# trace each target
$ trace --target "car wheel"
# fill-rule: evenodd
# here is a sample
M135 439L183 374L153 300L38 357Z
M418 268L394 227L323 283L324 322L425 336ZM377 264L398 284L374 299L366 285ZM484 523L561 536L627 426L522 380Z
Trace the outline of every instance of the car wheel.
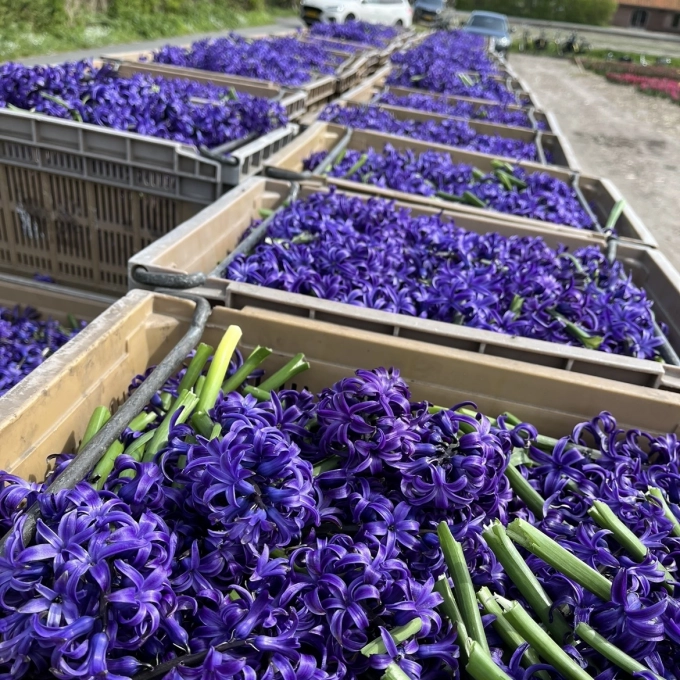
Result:
M355 21L356 17L354 16L356 15L350 14L345 18L345 23L353 21Z
M400 28L403 27L403 21L400 19L396 21L395 26Z

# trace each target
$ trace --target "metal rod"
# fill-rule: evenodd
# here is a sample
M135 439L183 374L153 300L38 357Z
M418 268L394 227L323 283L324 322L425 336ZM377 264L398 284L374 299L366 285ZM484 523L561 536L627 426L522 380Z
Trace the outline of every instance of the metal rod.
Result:
M661 329L653 314L652 315L655 334L663 341L659 348L659 352L666 363L676 366L680 366L680 358Z
M71 462L56 478L45 491L46 494L54 494L61 490L74 488L76 484L85 479L102 457L112 443L118 439L133 418L137 416L152 397L176 371L189 352L195 347L202 337L205 325L210 314L210 306L206 299L195 296L183 295L197 303L189 329L183 337L98 433L92 439L83 450L78 452ZM28 545L32 540L41 511L39 503L35 502L27 511L18 517L23 520L22 535L24 545ZM5 556L7 542L14 533L13 527L0 539L0 556Z
M328 172L339 156L347 147L354 131L352 128L347 128L345 134L338 142L328 153L326 157L312 172L316 175L321 175Z
M535 143L539 160L542 165L546 165L547 161L543 147L542 142L542 136L543 134L541 130L537 130L535 137Z
M607 240L607 248L606 255L608 263L611 265L615 263L617 252L617 238L610 233Z
M182 273L160 272L149 271L141 265L132 270L131 275L133 279L138 283L155 288L161 287L176 290L184 290L193 288L204 285L206 280L206 275L200 272L191 274Z
M527 116L529 119L531 123L532 127L532 129L537 130L539 129L537 119L536 121L535 114L535 110L532 106L527 111Z
M225 270L238 255L251 251L263 238L272 222L279 212L283 210L288 204L296 199L300 188L299 184L292 183L290 191L287 197L275 211L265 219L242 241L235 248L208 276L215 276L222 277Z
M311 173L307 171L299 172L290 170L283 168L265 167L265 176L269 178L274 179L292 182L299 182L311 178Z
M580 173L574 173L572 177L572 187L574 190L581 205L592 221L594 226L594 230L599 233L605 233L597 217L591 208L581 190L579 183Z

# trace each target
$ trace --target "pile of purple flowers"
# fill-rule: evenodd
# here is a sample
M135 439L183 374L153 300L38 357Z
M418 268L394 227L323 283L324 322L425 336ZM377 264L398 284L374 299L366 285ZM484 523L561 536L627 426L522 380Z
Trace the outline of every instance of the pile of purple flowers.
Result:
M0 107L19 109L198 146L214 147L255 133L262 135L287 123L284 109L279 103L205 84L184 80L171 80L138 74L128 78L119 77L112 66L106 65L98 69L87 61L52 66L29 67L13 63L0 65Z
M375 103L413 109L450 116L526 128L532 128L532 123L525 111L518 109L512 109L498 105L487 105L477 106L473 102L461 101L454 103L448 103L445 97L440 97L424 94L416 93L400 96L393 94L387 89ZM545 129L545 123L541 122L539 126Z
M319 22L312 25L309 32L314 36L336 39L364 44L376 47L384 47L399 34L399 29L394 27L357 21L342 23L327 23Z
M521 552L570 628L582 621L668 680L680 673L680 602L664 588L660 564L674 573L680 539L648 489L659 488L679 518L676 478L680 472L680 445L674 435L656 437L636 430L622 431L608 412L576 427L571 436L558 440L540 439L535 428L509 414L489 419L468 403L445 409L412 400L409 388L396 369L361 370L314 395L305 390L284 389L259 397L234 391L219 394L208 413L211 436L173 414L166 444L151 461L128 453L119 456L101 492L86 482L50 497L42 485L0 473L0 527L12 530L6 554L0 561L0 674L18 680L105 678L123 680L164 663L164 680L193 680L198 678L340 680L380 677L381 671L394 662L413 680L462 677L461 636L441 610L442 599L434 583L447 570L436 529L443 520L462 547L475 586L510 598L519 594L484 538L489 525L527 519L613 582L611 600L603 600L525 551ZM639 536L650 552L643 562L631 561L608 532L596 528L587 512L599 498L607 501L617 518ZM482 620L492 659L514 680L531 677L520 664L524 649L510 656L487 615ZM510 489L509 465L524 476L545 501L539 517ZM615 668L577 639L564 648L581 665L591 664L603 678L616 678ZM21 541L22 509L37 500L43 515L31 545ZM185 368L157 394L145 411L163 416L162 393L175 396ZM418 631L396 644L389 632L418 619ZM156 422L145 433L126 430L121 441L129 448L155 432ZM361 653L365 645L379 638L386 644L372 655ZM226 373L231 376L243 362L238 354ZM55 474L66 465L70 456L59 456ZM539 668L561 678L548 663Z
M560 180L541 172L528 173L520 167L501 169L486 174L470 166L454 162L448 154L431 151L417 154L410 150L400 151L387 144L380 153L370 148L364 152L348 150L342 159L329 170L330 176L424 196L439 196L445 199L475 205L504 213L582 229L593 229L592 221L581 205L573 189ZM317 152L304 160L304 169L312 171L326 158L328 152Z
M67 342L85 326L84 322L75 322L75 327L66 329L53 319L41 319L40 314L30 307L9 309L0 307L0 395L4 394L41 364L52 354Z
M452 119L421 121L409 119L400 121L392 113L377 106L367 106L330 104L321 112L320 119L340 125L357 129L376 130L385 133L462 148L512 159L534 161L539 157L535 143L494 135L487 135L476 132L467 122Z
M634 285L618 261L611 265L595 245L568 254L564 246L552 250L541 238L501 236L493 233L481 235L458 228L451 219L440 216L412 217L408 209L397 209L391 201L374 198L365 200L331 191L294 202L277 214L267 232L266 241L248 255L238 255L225 272L226 278L355 305L569 345L584 346L615 354L654 359L661 340L654 335L652 304L643 290Z
M391 58L393 65L410 67L418 65L421 69L415 73L420 74L428 72L433 67L438 68L446 61L450 72L474 72L488 74L498 73L498 67L486 49L484 37L458 30L452 31L438 31L432 34L410 49L396 53Z
M342 61L342 57L334 54L325 46L301 41L294 37L284 37L249 40L236 34L231 34L227 37L196 41L189 48L167 45L154 53L154 62L270 81L283 85L300 86L312 81L318 74L333 74Z
M517 95L500 80L492 77L499 70L484 48L483 40L476 36L457 31L451 32L438 31L411 49L392 55L393 70L387 80L388 85L415 88L434 92L496 101L502 104L518 104Z

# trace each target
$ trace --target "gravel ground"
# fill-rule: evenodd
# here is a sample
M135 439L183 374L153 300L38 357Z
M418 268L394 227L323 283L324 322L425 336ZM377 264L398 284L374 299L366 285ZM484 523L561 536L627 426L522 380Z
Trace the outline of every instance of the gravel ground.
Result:
M536 96L541 106L555 115L564 135L571 144L584 173L605 177L613 181L656 238L663 253L680 269L680 106L671 102L641 94L630 87L611 84L603 77L582 70L568 60L512 54L510 59L512 66Z

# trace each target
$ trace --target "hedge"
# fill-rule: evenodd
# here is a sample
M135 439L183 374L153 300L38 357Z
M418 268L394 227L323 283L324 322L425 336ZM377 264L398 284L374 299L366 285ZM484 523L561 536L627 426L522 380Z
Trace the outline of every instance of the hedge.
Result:
M457 0L456 8L464 11L475 10L482 10L498 12L515 17L540 19L592 25L605 25L609 24L618 4L616 0Z

